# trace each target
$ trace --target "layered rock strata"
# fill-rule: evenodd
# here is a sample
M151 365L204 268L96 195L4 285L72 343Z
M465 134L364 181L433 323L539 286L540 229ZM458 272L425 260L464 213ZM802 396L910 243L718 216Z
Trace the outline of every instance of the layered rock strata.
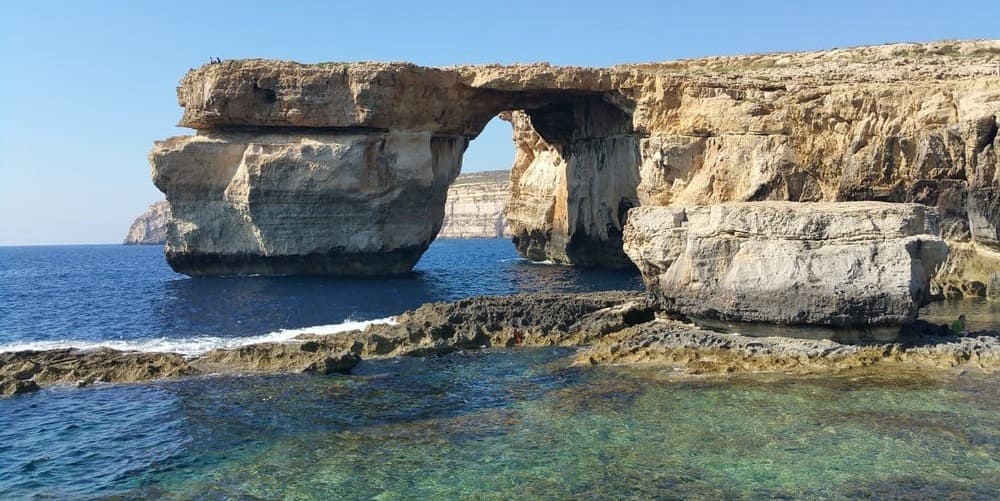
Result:
M133 221L123 242L124 245L163 245L166 241L166 232L167 224L170 218L170 205L165 201L159 201L152 204Z
M509 171L486 171L459 175L448 190L444 218L441 229L437 235L441 238L498 238L510 236L509 224L502 213L509 197ZM162 245L166 243L167 229L171 214L169 204L165 201L160 201L153 204L134 220L124 240L124 245Z
M458 171L463 149L498 112L513 123L516 154L507 216L517 249L530 258L587 266L631 266L620 245L627 210L638 205L701 205L734 201L855 201L920 202L941 209L943 237L968 246L970 259L992 259L996 252L998 115L1000 111L1000 78L993 73L1000 58L1000 41L900 44L816 52L726 57L597 69L540 65L425 68L407 64L302 64L262 60L228 61L190 71L178 89L183 126L197 129L200 135L158 143L151 155L155 180L175 209L167 244L168 258L177 269L193 274L228 272L391 273L408 268L440 228L446 187ZM941 289L970 292L991 275L941 277Z
M647 287L658 298L664 311L730 321L841 326L896 324L915 320L919 308L930 299L930 280L947 255L947 246L937 235L939 221L935 210L922 205L872 202L837 203L750 202L688 207L641 207L633 210L626 226L624 249L640 269Z
M268 373L283 372L348 373L361 358L429 355L484 347L577 346L581 349L567 360L566 364L651 363L672 367L675 374L726 374L755 372L818 373L884 365L893 371L894 364L909 364L919 369L964 367L992 373L1000 368L1000 332L986 331L955 337L947 327L918 322L909 324L892 340L861 339L855 342L777 337L753 337L713 332L661 311L652 296L633 292L607 292L586 294L540 294L471 298L451 303L432 303L398 316L395 323L373 325L361 330L325 335L304 334L286 343L263 343L232 349L218 349L190 359L171 353L141 353L110 350L60 350L0 353L0 396L28 392L45 385L148 381L153 379L225 373Z
M503 170L460 174L448 189L444 218L441 230L438 234L438 238L501 238L510 236L509 224L503 212L509 198L509 171Z
M382 275L409 272L440 229L448 184L456 177L466 142L463 137L445 137L417 131L363 132L264 131L244 132L210 132L158 142L150 157L154 167L154 182L166 195L172 211L167 233L166 258L175 270L189 275L284 274Z

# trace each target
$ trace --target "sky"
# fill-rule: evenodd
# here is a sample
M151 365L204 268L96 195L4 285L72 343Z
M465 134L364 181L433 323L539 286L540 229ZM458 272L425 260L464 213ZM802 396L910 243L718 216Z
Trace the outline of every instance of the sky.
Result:
M376 0L295 2L213 1L51 1L7 2L0 12L0 245L120 243L133 218L162 196L151 182L146 156L155 140L194 132L175 126L181 114L174 89L186 70L205 64L210 57L291 59L303 62L342 61L408 61L424 65L549 62L560 65L597 66L743 53L810 50L894 42L951 39L1000 38L1000 2L972 0L955 4L938 0L740 1L510 1L381 2ZM462 172L508 168L514 155L509 125L495 119L467 151Z

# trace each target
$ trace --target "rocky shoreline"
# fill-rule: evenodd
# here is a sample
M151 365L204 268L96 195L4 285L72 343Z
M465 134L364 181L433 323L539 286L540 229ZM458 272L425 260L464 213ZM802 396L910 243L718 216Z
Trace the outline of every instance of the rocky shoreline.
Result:
M160 379L221 374L271 373L347 373L362 359L402 356L424 356L485 347L571 346L580 348L566 364L659 364L679 375L704 375L770 372L789 374L827 373L862 367L907 365L928 368L966 368L994 374L1000 367L1000 331L979 331L956 337L946 328L917 320L904 326L895 340L881 341L840 342L826 339L801 339L786 337L754 337L722 333L702 328L683 316L666 313L651 295L638 292L615 291L583 294L533 294L470 298L448 303L430 303L396 317L395 323L372 325L365 329L327 335L304 334L288 342L254 344L232 349L217 349L192 358L174 353L125 352L106 348L91 350L64 349L0 353L0 396L32 392L44 386L142 382Z

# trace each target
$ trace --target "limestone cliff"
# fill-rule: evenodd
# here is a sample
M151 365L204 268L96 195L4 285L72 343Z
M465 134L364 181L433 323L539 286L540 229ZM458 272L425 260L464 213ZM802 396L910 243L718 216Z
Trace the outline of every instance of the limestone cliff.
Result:
M629 208L641 205L697 205L736 201L877 201L922 203L940 208L943 236L969 250L953 254L955 274L940 278L940 287L961 290L991 279L1000 262L997 153L1000 106L1000 41L903 44L803 53L724 57L598 69L534 65L428 68L396 63L315 64L257 60L229 61L192 70L178 87L182 126L198 129L198 134L157 143L150 156L156 183L175 209L168 232L167 255L174 268L189 274L246 273L317 273L382 274L408 270L437 234L444 216L445 191L457 174L464 149L492 117L500 113L513 123L516 151L507 216L516 246L527 257L587 266L631 266L622 249L622 231Z
M503 214L509 195L509 170L461 174L448 189L443 226L438 234L438 238L498 238L510 236L509 226Z
M444 221L438 236L442 238L497 238L510 236L509 226L503 214L504 208L509 197L509 170L470 173L459 175L448 190ZM166 241L166 230L170 216L170 206L165 200L153 204L133 222L124 241L125 245L163 245Z
M137 217L131 225L123 242L126 245L161 245L165 243L166 239L166 231L167 223L170 217L170 205L165 201L158 201L149 206L145 212Z
M647 286L667 312L731 321L821 325L841 327L905 323L916 319L919 307L929 302L931 276L947 255L948 248L937 234L939 223L936 211L923 205L877 202L819 203L762 202L683 207L645 207L632 210L625 231L624 249L640 269Z

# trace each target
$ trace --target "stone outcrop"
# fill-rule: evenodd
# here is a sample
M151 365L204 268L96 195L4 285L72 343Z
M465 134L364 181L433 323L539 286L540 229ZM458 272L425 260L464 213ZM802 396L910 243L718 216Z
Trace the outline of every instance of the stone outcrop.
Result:
M182 355L170 353L147 353L122 351L105 348L92 350L64 349L0 353L0 396L6 396L38 390L40 386L58 384L73 384L81 386L97 382L118 383L134 382L191 375L195 374Z
M123 242L126 245L163 245L166 241L166 232L167 224L170 218L170 205L165 201L158 201L149 206L147 210L136 218L131 225Z
M996 332L982 332L960 337L950 334L947 328L919 323L895 341L846 344L828 339L802 339L783 337L753 337L715 332L670 319L659 319L617 332L579 354L576 361L583 364L642 363L672 366L684 374L700 375L775 372L789 374L822 374L866 367L908 364L924 369L932 368L943 369L959 367L971 367L991 373L1000 368L1000 338Z
M487 171L459 175L448 190L443 224L438 236L442 238L498 238L510 236L509 225L502 212L509 198L509 171ZM170 205L165 201L160 201L153 204L133 222L124 241L124 245L162 245L166 243L167 227L170 217Z
M437 237L441 238L501 238L510 236L509 225L503 212L509 198L509 170L468 173L459 175L448 190L443 225Z
M1000 40L891 45L804 53L726 57L595 69L544 65L425 68L407 64L303 64L262 60L228 61L190 71L178 89L182 126L198 129L198 135L158 143L151 154L155 181L175 210L168 234L167 256L176 269L191 274L234 273L392 273L409 268L440 228L447 185L455 178L464 148L497 113L513 123L516 154L507 216L516 246L527 257L586 266L631 266L620 245L627 210L640 205L703 205L734 201L856 201L919 202L941 209L943 237L967 245L976 259L995 250L997 219L997 117L1000 113L1000 78L993 73L1000 58Z
M754 202L685 207L641 207L633 210L626 225L624 249L638 266L649 290L659 299L665 311L730 321L841 326L895 324L915 320L919 308L930 299L930 280L947 255L948 248L938 236L938 218L934 209L918 204L900 204L877 202L829 203Z
M611 292L582 294L526 294L510 296L469 298L449 303L431 303L397 316L394 323L373 325L361 330L326 335L304 334L288 342L256 344L233 349L218 349L190 359L177 354L125 352L107 349L87 350L73 349L0 353L0 396L31 392L45 385L138 382L164 378L217 374L301 372L325 374L349 372L363 357L422 356L488 347L577 346L581 349L567 360L566 364L651 363L672 367L675 374L725 374L755 372L819 373L879 365L910 364L920 368L971 368L991 373L1000 368L1000 332L984 331L955 337L947 327L916 321L888 339L832 340L742 336L711 331L660 310L654 298L639 292Z
M289 274L385 275L409 272L440 230L447 187L456 178L466 140L458 136L444 137L421 131L351 132L278 131L244 132L203 131L198 135L159 142L150 156L154 167L154 182L165 194L173 212L167 231L166 259L175 270L190 275Z

